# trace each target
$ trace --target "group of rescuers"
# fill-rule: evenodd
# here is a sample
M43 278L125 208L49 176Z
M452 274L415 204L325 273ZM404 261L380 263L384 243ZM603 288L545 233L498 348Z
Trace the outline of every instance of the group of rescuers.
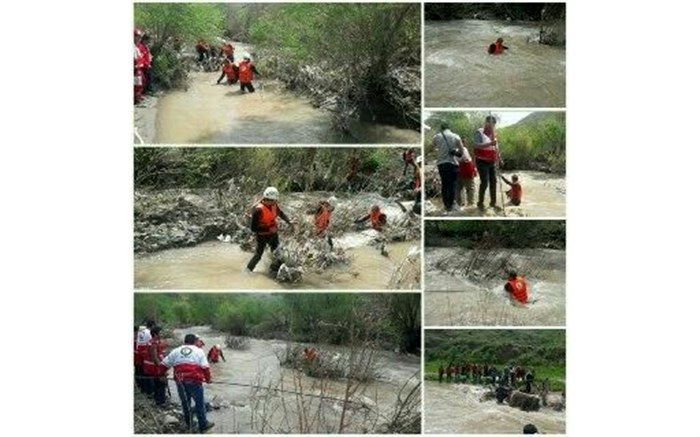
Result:
M149 319L143 325L134 327L133 347L134 351L134 368L136 386L144 394L154 400L156 407L163 408L167 407L168 373L171 368L183 412L184 421L188 430L192 429L192 418L196 416L199 433L204 433L215 425L207 419L207 404L205 403L203 383L212 384L210 365L220 361L227 362L220 344L213 345L205 354L205 342L193 333L186 334L182 345L176 347L166 354L168 344L162 337L162 328ZM301 365L311 365L318 360L319 353L316 348L306 347L300 355ZM194 409L191 407L194 400Z
M253 271L261 259L267 246L269 246L272 253L279 247L278 222L279 218L293 228L297 225L284 213L279 204L279 190L275 187L267 187L263 193L262 199L256 203L251 212L250 228L256 238L256 246L254 254L246 267L249 272ZM330 230L332 215L338 204L337 198L333 196L318 203L314 215L313 222L315 235L327 241L331 248L333 248L333 241L331 237ZM416 204L420 205L422 181L421 167L422 161L422 156L416 157L412 149L406 149L401 156L405 164L404 175L408 166L413 166L413 176L411 187L416 195ZM355 225L363 225L368 223L370 227L378 232L382 232L387 222L387 216L381 209L379 205L374 204L366 215L354 221Z
M446 212L457 211L461 207L473 206L475 202L475 179L478 173L480 182L476 204L480 210L484 210L485 193L488 187L490 198L489 207L497 208L497 182L499 170L503 163L499 151L496 130L496 118L492 115L488 115L485 120L484 125L475 132L473 140L474 160L470 155L462 138L451 130L446 122L441 123L440 130L433 138L432 142L437 154L437 165L441 181L441 194L444 207ZM509 200L509 205L519 206L523 198L523 189L517 175L512 175L510 179L500 175L503 182L508 185L509 189L506 193Z
M250 92L256 92L253 83L256 74L260 75L249 54L244 53L241 60L236 62L234 58L235 47L233 43L228 41L218 48L201 40L194 46L198 57L197 62L202 63L206 58L221 59L221 74L216 84L221 84L225 77L225 84L230 85L240 84L241 93ZM141 29L134 29L134 104L140 103L143 99L151 84L151 72L153 60L149 46L151 37Z
M196 415L199 432L203 433L214 426L213 422L207 420L203 383L211 383L210 363L218 363L220 359L225 362L223 350L219 344L212 346L207 353L204 352L205 342L195 334L185 335L183 344L173 349L166 356L165 352L168 345L161 337L162 329L152 321L147 321L143 326L134 326L134 363L136 384L140 391L153 399L157 407L165 407L167 399L166 392L168 388L168 370L172 368L187 430L192 428L192 415ZM194 411L191 407L194 400Z

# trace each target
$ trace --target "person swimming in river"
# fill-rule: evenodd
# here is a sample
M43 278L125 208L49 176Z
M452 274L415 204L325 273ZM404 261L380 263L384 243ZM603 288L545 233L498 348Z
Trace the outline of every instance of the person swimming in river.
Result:
M354 221L355 224L361 224L365 222L369 221L372 228L378 231L382 231L383 227L387 223L387 219L386 214L382 213L380 207L377 205L373 205L369 213L363 217L359 219Z
M508 197L511 205L518 206L521 204L523 191L517 175L513 174L510 181L501 174L501 178L511 189L505 192Z
M519 276L516 272L510 272L506 283L503 287L508 294L512 302L518 305L523 306L528 303L533 303L535 302L530 300L529 292L529 288L523 276Z
M504 38L499 37L495 42L490 44L488 48L488 54L494 55L498 55L503 53L504 51L509 49L509 47L503 45L504 40L502 39Z

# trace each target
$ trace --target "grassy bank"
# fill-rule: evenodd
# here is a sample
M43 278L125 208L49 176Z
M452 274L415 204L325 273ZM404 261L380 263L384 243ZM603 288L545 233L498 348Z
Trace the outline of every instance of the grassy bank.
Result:
M151 319L162 325L170 327L183 327L195 325L210 325L216 329L233 335L259 338L344 345L348 343L352 335L372 339L384 348L401 350L416 353L420 347L421 337L420 295L415 293L391 294L308 293L262 294L206 294L192 293L162 294L136 293L134 305L134 319L136 324Z
M565 112L534 112L517 123L503 128L497 128L499 146L504 164L504 170L536 170L559 174L566 174L566 125ZM432 138L439 129L442 122L447 122L451 130L462 137L472 157L474 143L473 136L477 129L483 127L484 120L488 113L476 111L467 113L463 112L442 112L434 114L426 120L426 124L431 127L431 131L427 132L425 136L425 148L427 156L435 158L435 151L432 145Z
M463 247L471 249L489 247L514 248L541 248L566 249L566 221L556 220L499 221L498 221L430 221L425 223L425 245L431 247Z
M533 371L537 382L549 377L552 391L565 389L565 370L566 362L565 331L561 330L425 330L425 380L436 380L438 366L453 363L466 363L488 364L500 369L512 363L523 366Z

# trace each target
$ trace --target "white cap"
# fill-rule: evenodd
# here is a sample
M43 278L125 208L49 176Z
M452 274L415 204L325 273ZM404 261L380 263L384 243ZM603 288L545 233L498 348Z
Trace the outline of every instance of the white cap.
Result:
M221 349L221 348L220 344L217 344L215 345L216 349Z
M331 196L327 201L329 205L333 208L336 208L338 203L338 199L334 196Z
M263 196L265 199L276 200L278 199L279 195L277 188L273 187L267 187L264 191Z
M416 159L416 164L421 164L423 160L422 156L418 156Z

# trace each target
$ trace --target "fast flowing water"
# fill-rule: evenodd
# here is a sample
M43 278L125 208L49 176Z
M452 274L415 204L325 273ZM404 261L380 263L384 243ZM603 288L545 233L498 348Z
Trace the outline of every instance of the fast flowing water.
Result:
M522 434L523 427L529 423L534 424L541 433L552 434L564 434L566 430L565 419L565 412L558 412L548 408L543 408L539 411L533 412L526 412L511 407L506 404L497 404L495 400L486 400L481 403L481 396L486 391L485 387L466 384L442 384L432 381L425 381L424 396L424 402L425 432L439 434Z
M242 251L237 245L217 242L208 242L193 247L173 249L137 257L135 261L135 289L199 289L203 290L226 289L276 289L291 288L336 289L388 289L390 279L395 270L406 257L409 251L419 243L413 242L404 242L387 244L388 256L383 256L377 248L366 246L359 246L347 249L352 258L349 266L334 266L320 273L306 273L301 282L296 284L282 284L270 278L267 274L270 259L267 252L253 273L243 271L253 253ZM337 243L341 248L346 241L364 241L362 234L353 234L340 239Z
M566 216L566 183L564 177L548 173L535 171L510 171L503 174L508 177L512 174L518 174L523 190L523 199L520 206L513 206L508 204L508 199L504 192L509 189L507 185L502 183L498 184L497 204L500 208L505 203L505 209L487 208L483 211L474 206L464 206L460 210L446 213L440 196L427 200L426 205L426 214L430 215L471 216L491 216L562 217ZM478 195L479 178L475 178L475 203ZM485 196L485 204L489 203L489 194L487 189Z
M520 274L525 276L530 288L530 294L535 301L522 306L512 304L503 288L506 281L506 275L504 267L501 275L493 275L489 272L483 271L484 279L475 279L471 276L464 275L464 266L474 254L467 250L451 248L431 248L426 250L425 299L425 326L565 326L565 252L560 250L540 249L499 249L487 254L497 260L496 265L515 267Z
M565 84L566 56L563 48L537 44L539 25L532 23L518 22L467 20L449 21L427 21L425 28L425 107L565 107ZM489 55L486 48L499 37L503 37L508 49L502 55Z
M249 349L242 351L234 350L224 347L225 362L211 363L212 384L205 385L205 401L225 407L208 413L208 419L215 422L214 433L299 432L299 411L309 415L318 412L322 413L318 418L310 417L308 432L337 432L343 404L335 399L326 399L322 401L315 397L268 391L263 389L258 391L246 385L282 388L291 392L300 392L317 395L321 393L328 398L344 399L346 380L321 380L304 375L281 366L276 355L286 347L281 341L251 339ZM372 417L379 418L379 422L392 411L398 394L404 384L415 385L419 380L415 377L420 367L420 358L383 351L378 351L379 378L364 385L350 399L365 406L354 407L348 411L345 421L349 425L345 432L367 432ZM175 330L174 334L177 339L183 338L186 333L196 333L205 343L205 351L215 344L225 345L225 336L221 333L202 326ZM320 352L349 353L347 348L324 345L315 345ZM170 380L170 390L174 397L173 401L178 402L175 384Z

